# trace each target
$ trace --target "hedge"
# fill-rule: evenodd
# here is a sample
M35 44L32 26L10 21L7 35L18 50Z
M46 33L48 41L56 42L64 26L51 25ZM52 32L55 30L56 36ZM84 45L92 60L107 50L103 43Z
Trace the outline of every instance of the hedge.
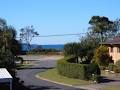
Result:
M72 57L68 57L61 60L58 60L57 63L57 69L59 74L65 76L72 78L76 78L86 80L90 80L92 78L92 74L96 75L94 76L99 76L100 74L100 70L98 66L99 65L93 64L84 64L74 63L68 62L71 58Z

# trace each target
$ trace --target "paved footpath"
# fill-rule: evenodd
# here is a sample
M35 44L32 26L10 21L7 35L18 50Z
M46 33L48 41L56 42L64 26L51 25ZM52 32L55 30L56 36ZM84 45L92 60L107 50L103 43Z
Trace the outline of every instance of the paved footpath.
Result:
M20 70L17 71L17 75L20 79L20 80L24 81L24 84L25 86L30 88L30 90L82 90L84 89L80 89L68 86L61 85L57 84L42 80L36 78L35 75L40 72L42 72L51 68L55 67L56 63L56 59L59 59L57 58L52 57L48 58L50 57L44 58L42 56L43 60L40 59L39 62L37 60L37 64L33 66L28 69L24 69Z

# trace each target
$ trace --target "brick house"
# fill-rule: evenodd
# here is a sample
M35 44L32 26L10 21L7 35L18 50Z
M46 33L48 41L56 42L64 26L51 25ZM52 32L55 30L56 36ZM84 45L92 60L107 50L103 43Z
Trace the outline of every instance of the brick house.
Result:
M109 55L113 58L111 59L115 62L114 63L119 60L120 60L120 36L118 36L113 38L109 40L108 40L102 44L104 44L104 45L108 46L109 50Z

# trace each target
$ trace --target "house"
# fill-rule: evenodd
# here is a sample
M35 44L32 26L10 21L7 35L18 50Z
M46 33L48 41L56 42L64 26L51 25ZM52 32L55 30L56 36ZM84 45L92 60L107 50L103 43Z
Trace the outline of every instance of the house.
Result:
M13 79L9 72L8 72L6 68L0 68L0 85L1 83L5 83L9 84L10 90L12 90L12 79ZM1 89L0 88L0 90L1 90Z
M111 59L115 62L114 63L119 60L120 60L120 36L118 36L113 38L109 40L108 40L102 44L104 44L104 45L108 46L109 50L109 55L113 58Z

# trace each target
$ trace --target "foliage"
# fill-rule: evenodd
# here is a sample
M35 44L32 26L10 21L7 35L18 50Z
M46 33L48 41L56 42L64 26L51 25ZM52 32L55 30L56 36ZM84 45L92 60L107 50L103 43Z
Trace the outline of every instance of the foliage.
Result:
M18 42L15 38L16 38L16 31L12 26L8 26L6 21L5 20L0 18L0 67L10 69L15 67L15 60L17 59L15 59L19 53L21 48L20 49L20 44Z
M116 19L113 23L114 28L117 30L117 31L116 35L114 32L115 36L120 35L120 19Z
M86 79L85 74L85 69L83 65L76 64L72 63L67 63L67 61L58 61L57 66L58 71L60 75L66 76L72 78Z
M70 57L66 57L67 61L70 63L78 63L78 58L74 56L68 56Z
M99 83L101 80L101 79L100 75L96 75L92 74L91 80L95 83Z
M114 69L115 73L120 73L120 60L118 60L115 64L115 65Z
M93 57L95 48L99 46L99 39L97 38L96 37L93 33L89 32L90 33L86 33L88 34L82 38L80 42L81 47L83 50L81 53L84 53L84 58L87 60L85 61L91 62L91 61ZM83 54L81 54L81 55L82 55Z
M78 56L78 49L80 48L79 44L80 45L79 43L68 43L64 45L64 47L63 51L65 56L69 56L73 55L74 56Z
M90 63L93 57L95 48L99 46L99 42L100 42L99 38L96 38L96 37L93 33L89 32L90 33L86 33L88 34L80 39L80 43L68 43L64 45L64 49L63 49L65 57L66 56L72 56L70 55L76 56L80 58L80 62L85 63Z
M106 67L108 66L109 62L111 59L111 57L109 55L108 48L105 46L101 46L97 48L94 53L93 62L97 63L99 66Z
M67 61L70 59L71 59L71 57L67 57L67 58L60 60L58 60L57 64L57 68L60 75L66 76L72 78L77 78L85 80L90 80L92 75L92 74L99 75L100 75L100 70L98 66L96 65L91 64L93 65L90 64L85 64L71 63Z
M64 54L65 56L69 56L73 55L79 57L81 62L84 63L90 63L94 55L94 52L96 48L100 46L100 42L102 45L102 42L106 40L112 38L110 37L118 35L119 32L118 32L120 29L120 20L118 19L114 21L109 20L109 18L103 16L103 17L98 16L94 16L90 19L89 24L92 26L89 29L91 30L89 31L88 32L85 36L81 38L79 43L69 43L65 44L64 48L63 52L64 50ZM105 66L100 66L103 68L105 68ZM107 59L107 56L106 57Z
M21 54L21 48L22 50L21 43L20 42L14 39L11 41L11 48L10 46L11 50L11 52L14 53L12 54L16 56Z
M102 16L104 17L96 16L92 16L92 17L89 22L90 26L91 24L90 30L91 28L92 32L98 34L99 39L100 37L101 43L106 40L106 37L107 39L110 35L110 38L112 34L117 32L117 30L116 26L113 21L109 20L109 18Z
M65 56L72 56L79 57L80 58L79 63L84 63L82 62L89 63L90 63L91 58L89 58L93 56L92 53L92 46L88 41L84 39L84 40L81 41L81 43L68 43L64 45L64 47L63 51Z
M100 69L98 65L99 64L94 63L88 64L88 69L87 70L89 78L93 77L91 76L92 74L96 75L100 75L101 74Z
M4 52L0 53L0 68L5 68L10 69L11 68L15 68L15 62L14 64L15 58L12 53L8 50L7 51L3 53Z
M22 57L16 57L16 60L21 62L22 65L24 61Z
M20 32L21 30L20 36L22 41L25 41L28 46L28 50L30 50L31 46L30 47L30 43L33 38L34 37L40 35L35 31L34 30L33 26L28 26L26 27L21 29Z
M56 54L58 54L56 55L60 54L60 51L55 49L45 49L41 48L37 48L32 50L26 53L29 54L44 54L42 55L47 54L53 55Z

